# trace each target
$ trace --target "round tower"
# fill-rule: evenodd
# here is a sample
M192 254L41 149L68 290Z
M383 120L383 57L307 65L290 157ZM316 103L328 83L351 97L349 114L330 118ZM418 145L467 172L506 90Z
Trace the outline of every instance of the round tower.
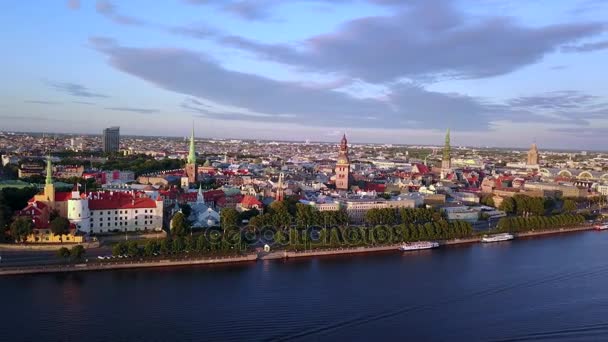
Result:
M72 198L68 200L68 217L67 217L70 222L75 224L78 230L85 233L91 233L90 212L88 205L88 200L80 198L80 193L76 192L72 194Z

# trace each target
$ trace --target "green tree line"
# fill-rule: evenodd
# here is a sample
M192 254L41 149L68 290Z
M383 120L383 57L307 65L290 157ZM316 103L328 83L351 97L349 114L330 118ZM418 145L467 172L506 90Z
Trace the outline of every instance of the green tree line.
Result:
M563 214L550 216L513 217L504 217L500 219L497 225L497 230L501 232L520 232L532 230L546 230L577 225L584 223L585 219L583 215Z

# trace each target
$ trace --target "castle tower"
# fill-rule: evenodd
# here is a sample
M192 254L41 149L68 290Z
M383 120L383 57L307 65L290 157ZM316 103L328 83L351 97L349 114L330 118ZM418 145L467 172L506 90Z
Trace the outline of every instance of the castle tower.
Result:
M75 225L78 230L85 233L91 233L90 211L88 205L88 199L86 198L83 199L80 194L76 186L76 190L72 192L71 197L68 201L68 210L67 217L69 221Z
M193 126L192 130L189 149L189 153L186 164L185 169L186 174L190 183L197 183L197 177L196 154L195 147L194 130Z
M51 204L51 208L53 206L52 205L55 201L55 190L52 178L52 167L50 155L47 158L46 173L46 177L44 189L44 196L47 202Z
M284 191L284 174L282 173L280 173L276 191L275 196L275 200L278 201L283 201L285 196Z
M348 153L348 146L347 141L345 133L340 144L339 154L335 169L336 177L335 183L338 190L349 190L350 167L350 163Z
M537 146L534 142L531 146L531 147L527 154L527 165L538 165L539 163L539 154Z

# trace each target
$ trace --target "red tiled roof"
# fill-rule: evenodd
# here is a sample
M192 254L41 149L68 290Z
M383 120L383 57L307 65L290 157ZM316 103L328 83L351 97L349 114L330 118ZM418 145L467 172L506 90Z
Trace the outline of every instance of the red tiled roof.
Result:
M55 192L55 201L60 202L66 201L72 198L71 193L72 192Z
M241 201L241 205L247 207L251 207L255 205L260 206L263 204L256 198L252 196L246 195L245 195Z
M113 193L105 192L107 193L96 193L92 195L92 199L89 199L89 208L92 210L121 209L156 208L156 203L152 198L132 196L130 193L117 192Z

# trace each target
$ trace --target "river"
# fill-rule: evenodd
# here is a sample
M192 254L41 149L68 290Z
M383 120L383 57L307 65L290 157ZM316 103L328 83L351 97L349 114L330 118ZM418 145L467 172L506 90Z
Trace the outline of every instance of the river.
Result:
M287 261L270 261L231 265L13 276L0 278L2 325L0 340L15 341L45 340L130 341L176 341L189 340L212 341L294 340L311 341L361 341L396 339L411 341L517 341L538 340L587 341L608 340L608 232L590 232L531 238L499 243L446 247L431 251L326 257Z

